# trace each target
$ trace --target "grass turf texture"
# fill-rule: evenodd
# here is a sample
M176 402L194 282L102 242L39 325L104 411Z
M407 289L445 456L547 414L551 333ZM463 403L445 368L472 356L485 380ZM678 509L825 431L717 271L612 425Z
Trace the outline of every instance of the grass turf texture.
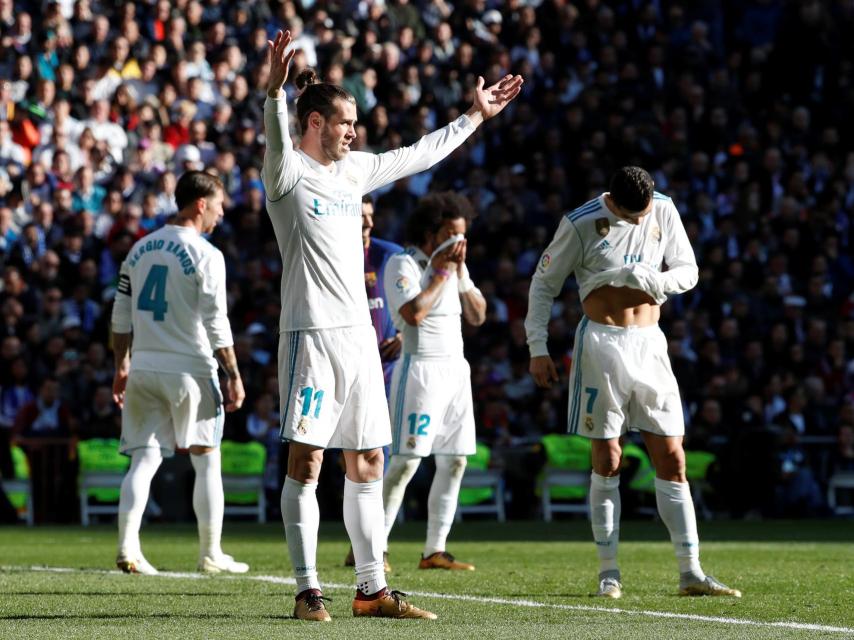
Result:
M595 589L597 565L587 523L575 520L552 523L518 522L501 525L486 521L459 523L452 533L449 550L478 566L476 572L417 571L425 523L411 522L395 528L391 548L391 586L408 592L443 594L442 598L413 594L411 601L440 615L436 622L351 618L353 573L341 565L348 545L342 524L322 522L318 562L334 622L323 625L291 620L294 586L282 582L291 576L281 524L225 523L224 550L252 566L248 577L133 577L114 572L115 528L107 525L91 527L0 528L0 638L322 638L326 639L509 638L614 639L643 638L854 638L854 612L852 608L854 550L851 521L701 523L703 567L724 582L743 590L745 598L678 598L676 564L663 524L650 522L624 522L620 551L625 597L615 602L589 597ZM163 572L195 572L197 547L195 529L187 525L150 525L142 530L146 557ZM602 611L598 608L739 619L755 623L783 621L843 628L839 631L792 628ZM546 606L526 606L487 599L524 600ZM69 572L38 571L32 567L69 568ZM454 593L471 599L453 599Z

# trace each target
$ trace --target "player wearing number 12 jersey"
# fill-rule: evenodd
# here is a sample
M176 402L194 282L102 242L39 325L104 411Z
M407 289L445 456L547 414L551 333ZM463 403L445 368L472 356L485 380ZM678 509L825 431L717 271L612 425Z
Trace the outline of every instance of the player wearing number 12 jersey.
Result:
M212 231L222 216L223 186L219 179L202 172L187 172L178 180L175 195L179 211L174 222L137 241L122 264L112 316L113 342L116 370L113 387L114 399L122 408L121 452L132 457L131 467L122 483L119 506L119 540L117 566L127 573L158 573L143 557L138 534L152 479L164 456L172 456L176 448L189 449L195 473L193 505L197 517L200 541L199 570L209 573L246 573L248 566L223 553L220 546L224 503L219 446L222 435L223 401L218 380L216 355L226 372L228 401L225 411L239 410L245 395L235 356L230 325L227 317L225 264L222 254L199 234Z

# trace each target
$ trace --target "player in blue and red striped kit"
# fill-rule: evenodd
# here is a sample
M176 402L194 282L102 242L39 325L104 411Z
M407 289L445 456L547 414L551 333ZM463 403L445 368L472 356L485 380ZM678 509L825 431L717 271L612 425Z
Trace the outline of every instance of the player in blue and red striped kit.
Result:
M372 237L374 206L370 195L364 195L362 201L362 235L364 250L364 261L365 283L371 319L376 335L383 367L386 396L388 396L391 375L396 361L400 353L402 341L394 325L389 311L383 286L384 269L390 256L403 251L402 247L392 242Z

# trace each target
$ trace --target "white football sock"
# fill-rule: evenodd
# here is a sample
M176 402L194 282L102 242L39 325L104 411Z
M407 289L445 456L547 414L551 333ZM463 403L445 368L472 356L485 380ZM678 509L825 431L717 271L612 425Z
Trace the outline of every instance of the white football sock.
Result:
M309 484L300 483L290 477L286 477L281 496L281 511L284 524L287 543L297 585L297 594L309 589L320 589L320 584L317 576L316 561L319 521L319 509L316 497L317 483Z
M398 512L403 501L406 488L416 472L421 461L421 457L393 455L390 460L383 482L383 497L385 521L385 535L386 539L384 543L386 550L388 545L387 539L396 520Z
M387 584L384 571L383 552L385 533L383 528L382 479L365 483L356 483L345 477L343 508L344 523L352 544L355 562L356 583L357 589L366 595L371 595L385 588Z
M592 472L590 490L590 515L593 535L597 548L600 565L600 572L613 571L618 571L617 555L619 540L621 508L621 500L619 490L620 476L605 477Z
M669 531L679 566L680 573L690 573L700 579L704 578L699 559L699 543L696 519L693 501L688 483L682 483L663 480L655 477L656 500L659 514Z
M197 520L200 545L200 558L209 557L214 560L222 555L221 542L224 508L224 496L221 472L221 454L219 448L215 448L211 452L201 455L191 454L190 459L195 472L195 478L193 496L193 506Z
M118 520L119 535L118 546L118 554L123 557L134 559L141 554L139 535L143 513L149 496L151 482L162 461L162 455L159 447L135 449L131 455L131 465L121 485Z
M445 551L446 543L454 518L458 502L459 492L467 461L466 456L436 455L435 460L436 469L429 494L428 501L428 518L427 535L423 554L425 558L437 552Z

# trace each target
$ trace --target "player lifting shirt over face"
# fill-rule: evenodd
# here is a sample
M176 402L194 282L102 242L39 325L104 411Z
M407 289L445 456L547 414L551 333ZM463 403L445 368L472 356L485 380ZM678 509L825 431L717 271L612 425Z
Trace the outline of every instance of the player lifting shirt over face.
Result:
M610 190L563 217L553 240L542 255L531 284L526 329L531 358L530 371L538 386L548 387L559 378L547 348L547 330L554 298L560 293L568 276L574 272L585 315L577 327L569 383L568 432L592 439L593 472L591 476L590 503L592 526L600 561L598 596L620 598L622 587L617 562L620 510L619 477L622 451L619 438L629 429L640 430L656 470L655 488L659 514L670 532L680 570L680 593L684 595L741 595L702 572L699 560L699 543L693 503L686 477L683 445L684 425L678 385L671 368L665 336L658 326L660 307L669 296L689 290L697 284L698 270L694 254L672 199L654 191L652 176L639 167L623 167L612 176Z

